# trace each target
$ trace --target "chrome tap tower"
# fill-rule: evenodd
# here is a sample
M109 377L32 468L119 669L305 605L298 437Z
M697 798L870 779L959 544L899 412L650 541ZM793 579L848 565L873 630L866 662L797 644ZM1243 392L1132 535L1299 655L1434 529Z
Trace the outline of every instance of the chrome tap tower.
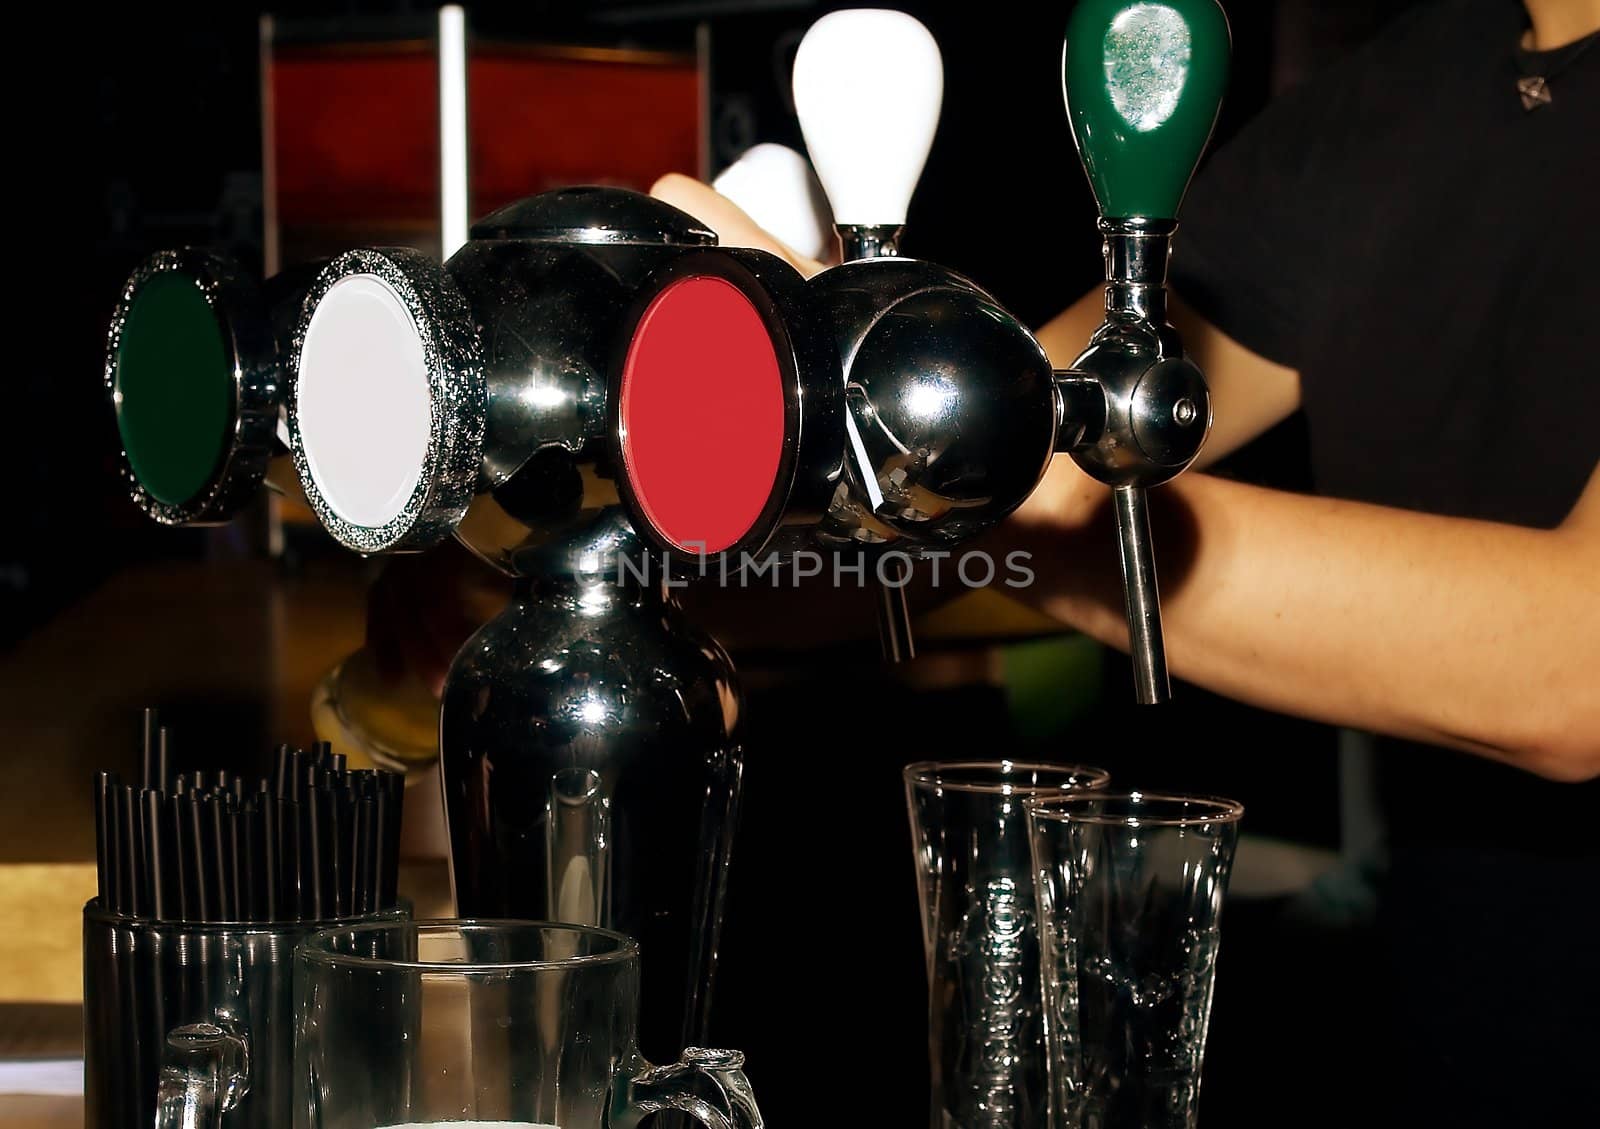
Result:
M304 495L332 537L360 554L423 550L451 534L518 582L513 603L462 647L444 688L440 742L455 894L462 915L547 918L623 929L644 942L645 1052L657 1057L704 1038L742 765L740 688L725 651L686 621L668 592L664 567L716 572L752 553L822 545L841 551L943 551L988 529L1023 502L1059 450L1115 489L1140 700L1166 696L1154 568L1142 493L1190 464L1210 424L1205 383L1164 320L1164 267L1177 204L1215 117L1227 55L1227 26L1213 0L1083 1L1068 31L1065 82L1073 129L1104 215L1107 319L1070 371L1056 372L1033 335L979 286L948 269L898 255L898 230L933 135L943 89L938 51L924 27L900 13L860 10L825 15L801 45L794 80L805 135L836 215L846 261L810 280L763 251L725 248L694 218L634 192L571 188L520 201L484 219L445 265L406 249L360 248L331 259L310 281L268 283L298 300L291 331L274 331L260 299L215 261L187 251L159 255L130 278L111 330L106 368L134 496L161 521L224 521L262 480L264 461L287 441ZM882 603L887 653L904 658L912 649L902 601L890 590Z

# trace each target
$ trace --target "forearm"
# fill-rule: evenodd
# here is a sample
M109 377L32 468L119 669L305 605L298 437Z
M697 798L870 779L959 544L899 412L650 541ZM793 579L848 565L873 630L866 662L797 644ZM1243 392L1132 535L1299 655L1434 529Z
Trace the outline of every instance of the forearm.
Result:
M1567 528L1547 531L1440 517L1263 489L1191 474L1152 493L1168 657L1174 673L1200 685L1277 710L1470 750L1552 777L1580 780L1600 773L1600 601L1595 594L1600 568L1592 537ZM1056 565L1066 536L1046 523L1028 531L1039 577L1032 591L1043 610L1116 646L1127 646L1110 544L1074 546L1070 563Z

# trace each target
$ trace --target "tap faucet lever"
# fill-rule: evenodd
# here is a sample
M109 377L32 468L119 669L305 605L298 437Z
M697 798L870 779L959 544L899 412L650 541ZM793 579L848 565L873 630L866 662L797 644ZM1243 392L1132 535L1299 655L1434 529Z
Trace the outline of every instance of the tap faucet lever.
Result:
M1072 132L1099 209L1106 268L1106 317L1068 373L1058 374L1057 389L1061 420L1058 442L1088 474L1113 487L1137 697L1142 704L1170 698L1145 490L1169 480L1192 464L1208 432L1212 413L1204 379L1166 319L1166 268L1179 205L1216 120L1228 68L1231 33L1217 0L1081 0L1070 17L1063 56L1063 89ZM1087 386L1098 383L1099 398Z
M799 44L793 70L794 103L810 158L827 196L841 240L844 261L898 254L897 239L936 132L943 92L942 56L931 34L918 20L902 12L879 9L850 9L829 13L813 24Z
M1166 664L1159 597L1153 551L1150 538L1146 490L1139 487L1121 486L1113 489L1123 578L1125 609L1130 635L1130 647L1137 700L1142 704L1153 704L1168 700L1171 693Z
M937 128L943 92L943 66L938 46L925 26L906 13L881 9L850 9L828 13L811 26L797 50L793 74L795 106L810 157L833 212L843 262L899 256L899 237ZM908 577L897 567L898 585L879 585L877 609L883 657L895 663L915 656L904 584ZM845 421L853 452L863 449L855 416L847 411ZM869 484L876 471L862 464L858 473Z

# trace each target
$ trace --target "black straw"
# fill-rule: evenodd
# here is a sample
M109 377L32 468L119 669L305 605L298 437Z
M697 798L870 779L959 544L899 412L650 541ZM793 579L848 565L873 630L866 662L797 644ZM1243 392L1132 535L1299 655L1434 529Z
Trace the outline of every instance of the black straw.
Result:
M139 864L141 852L138 841L138 819L133 789L126 784L117 789L117 815L119 862L121 874L122 895L119 901L119 912L140 917L144 912L143 895L141 888L142 868Z
M193 870L194 864L185 848L186 822L186 805L183 797L177 793L166 797L163 803L163 822L168 837L167 842L171 849L177 897L177 920L187 922L196 920L197 901L193 891L194 877Z
M169 857L162 793L155 789L146 789L141 794L140 814L144 851L143 865L148 887L149 900L146 911L157 920L169 920L173 910L170 898L172 876L167 865Z
M186 837L183 848L188 854L190 865L193 920L204 922L219 920L212 915L216 907L212 895L212 879L209 852L209 837L205 831L201 796L196 790L183 795L185 833Z
M299 811L301 805L292 799L284 799L278 804L281 859L280 874L282 894L280 912L287 919L304 920L309 916L302 886L302 858L305 853L305 834Z
M322 792L314 786L317 769L307 767L308 794L300 807L300 817L303 828L303 845L305 849L300 859L302 872L302 919L317 920L327 916L325 870L328 862L325 839L324 811L321 801Z
M150 707L143 710L142 722L141 759L142 769L142 789L150 790L164 788L164 775L159 764L160 730L156 711Z
M280 873L281 860L277 803L277 797L265 791L260 795L262 835L261 870L260 875L263 921L275 921L279 919Z
M96 839L96 859L98 888L102 909L108 912L120 912L120 907L113 904L116 881L114 877L116 871L114 851L115 829L112 800L117 778L115 773L102 771L96 774L93 797Z
M158 790L165 790L170 776L171 764L169 731L164 726L158 730L156 756L157 763L156 782L152 787Z
M391 772L349 768L347 757L320 741L306 751L278 745L269 778L258 780L225 770L203 768L172 776L169 733L153 708L141 714L139 781L125 786L114 772L96 773L93 794L99 903L108 912L163 921L206 922L274 922L323 920L386 909L396 904L399 832L403 779Z

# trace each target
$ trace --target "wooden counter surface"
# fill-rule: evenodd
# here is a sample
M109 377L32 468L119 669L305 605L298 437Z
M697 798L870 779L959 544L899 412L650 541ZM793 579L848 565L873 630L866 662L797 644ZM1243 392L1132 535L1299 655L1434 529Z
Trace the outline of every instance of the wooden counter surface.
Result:
M333 663L361 644L364 583L359 563L353 560L291 576L270 564L240 561L169 564L121 573L13 649L0 663L0 830L0 1001L78 1002L81 998L80 913L95 887L91 782L97 770L116 767L129 780L136 774L138 718L146 704L187 703L252 718L273 738L302 742L312 740L308 706L311 689Z

